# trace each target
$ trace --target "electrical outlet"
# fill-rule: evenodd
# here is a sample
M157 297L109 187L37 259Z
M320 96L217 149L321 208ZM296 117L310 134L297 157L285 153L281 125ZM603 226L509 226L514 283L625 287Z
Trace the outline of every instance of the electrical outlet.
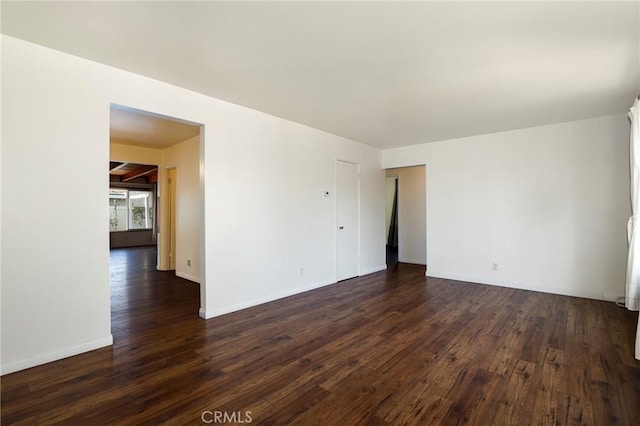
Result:
M498 263L494 263L496 262L492 263L492 271L499 271L499 267Z
M301 277L304 276L304 268L300 268L300 270L299 274Z
M191 260L189 259L185 261L187 262L186 263L189 268L191 265Z

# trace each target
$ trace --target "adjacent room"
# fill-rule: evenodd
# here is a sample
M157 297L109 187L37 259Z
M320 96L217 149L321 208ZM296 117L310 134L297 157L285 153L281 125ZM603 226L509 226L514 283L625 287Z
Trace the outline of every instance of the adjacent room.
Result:
M481 424L637 424L640 389L640 240L636 231L640 194L640 3L632 1L483 2L1 2L1 309L0 384L2 424Z

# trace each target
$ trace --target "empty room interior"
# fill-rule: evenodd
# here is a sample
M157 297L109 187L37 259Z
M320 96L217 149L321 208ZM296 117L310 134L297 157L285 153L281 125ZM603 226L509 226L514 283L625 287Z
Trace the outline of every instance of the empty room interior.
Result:
M0 391L2 424L459 424L499 425L550 424L639 425L640 377L640 236L636 236L640 197L640 1L626 1L488 2L214 2L1 2L1 217L0 253L1 301Z

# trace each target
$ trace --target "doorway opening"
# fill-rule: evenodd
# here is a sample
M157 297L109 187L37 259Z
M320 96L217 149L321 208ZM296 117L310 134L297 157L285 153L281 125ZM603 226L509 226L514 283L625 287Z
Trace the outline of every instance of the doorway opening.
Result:
M156 245L157 221L157 188L158 166L154 165L132 163L120 161L110 161L109 174L109 217L110 249Z
M182 306L191 314L198 315L204 302L204 270L202 237L204 233L202 165L201 157L204 127L200 124L119 105L112 104L110 110L110 183L109 195L111 248L110 267L112 330L115 340L123 323L133 327L137 317L134 307L145 301L136 298L150 298L163 305L174 298L161 296L166 292L174 295L177 305L184 296L189 300L200 299L200 306Z
M427 266L426 235L426 169L424 165L416 166L388 169L386 171L386 224L387 268L392 269L400 263L407 263Z

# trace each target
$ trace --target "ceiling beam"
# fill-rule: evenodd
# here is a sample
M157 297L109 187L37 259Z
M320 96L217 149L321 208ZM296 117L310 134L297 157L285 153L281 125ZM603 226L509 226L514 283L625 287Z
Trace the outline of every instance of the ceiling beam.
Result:
M154 172L157 172L158 167L150 165L151 166L143 166L131 171L126 174L122 176L122 182L127 182L132 180L136 178L146 176Z
M110 171L114 171L119 169L128 163L119 162L115 161L110 161L110 165L109 169Z

